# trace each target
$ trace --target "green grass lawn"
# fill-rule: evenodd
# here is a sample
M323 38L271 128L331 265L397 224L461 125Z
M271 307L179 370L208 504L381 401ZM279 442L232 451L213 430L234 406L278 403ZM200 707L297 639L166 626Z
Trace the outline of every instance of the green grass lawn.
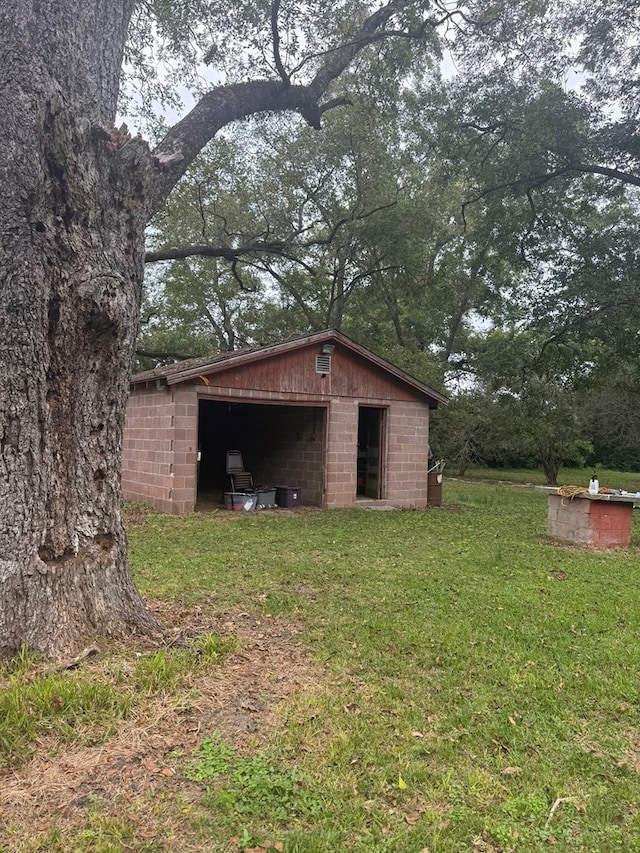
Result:
M230 607L295 621L304 631L299 636L321 672L316 684L292 695L279 710L279 724L267 745L246 756L211 731L202 731L202 746L176 764L178 775L192 788L182 849L220 853L273 849L291 853L326 853L343 849L363 853L450 853L461 851L640 851L640 525L636 517L630 548L605 554L557 545L546 540L546 496L530 488L444 480L444 507L428 511L301 511L293 513L199 514L181 518L152 515L129 531L133 567L142 592L154 598L192 603L207 599L222 613ZM86 828L64 838L68 850L174 850L171 840L83 847L78 839Z
M640 574L638 522L630 549L601 554L549 543L546 539L546 498L532 489L445 481L445 508L426 512L325 511L285 515L250 514L229 522L215 517L153 518L130 533L133 559L140 588L150 595L191 601L214 594L221 610L232 603L298 619L310 651L327 668L327 681L317 691L294 697L285 710L273 749L281 772L294 766L303 774L306 806L283 819L262 808L227 809L218 797L209 798L210 816L202 819L202 832L223 825L232 836L244 828L252 839L279 837L286 851L389 851L540 850L601 851L640 850L640 741L639 684Z
M640 491L640 472L619 472L597 466L593 468L561 468L558 477L558 484L565 485L580 485L586 488L594 471L597 473L600 485L607 488L621 489L632 492ZM545 477L541 469L510 469L468 468L464 475L464 480L519 483L541 485L545 483ZM455 470L446 469L448 476L455 477Z

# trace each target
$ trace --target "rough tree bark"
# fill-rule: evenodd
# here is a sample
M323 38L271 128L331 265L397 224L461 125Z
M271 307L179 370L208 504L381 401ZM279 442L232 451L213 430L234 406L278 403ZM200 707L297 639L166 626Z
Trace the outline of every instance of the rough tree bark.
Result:
M9 654L24 643L54 658L78 651L90 638L158 627L137 593L130 574L120 508L119 466L124 412L142 276L144 226L147 219L144 176L151 168L151 152L113 129L121 60L130 9L112 0L82 3L60 0L30 4L5 0L0 18L4 54L0 62L0 111L3 117L0 152L2 174L0 208L2 298L0 302L0 654Z
M145 224L207 141L228 122L263 110L298 110L314 127L320 123L320 96L363 47L385 36L385 26L393 16L393 5L378 10L364 24L359 38L331 54L331 60L306 87L292 86L288 80L261 81L213 90L152 153L144 142L114 128L121 62L133 0L4 0L0 6L0 116L0 279L2 290L0 305L0 655L8 655L24 644L54 659L72 654L94 639L156 630L159 626L145 607L132 581L121 514L120 473L122 432L142 280Z

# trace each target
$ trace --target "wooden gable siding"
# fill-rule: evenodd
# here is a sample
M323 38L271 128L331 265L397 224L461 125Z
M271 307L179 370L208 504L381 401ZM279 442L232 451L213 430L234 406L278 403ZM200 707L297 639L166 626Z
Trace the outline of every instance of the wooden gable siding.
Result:
M309 398L343 397L378 400L390 400L426 403L425 397L416 390L387 374L363 358L338 345L331 355L331 373L324 377L316 371L316 357L320 352L320 347L316 346L300 349L279 355L253 361L249 364L216 371L209 377L209 383L227 388L270 392L304 394ZM202 378L193 379L195 385L202 385Z

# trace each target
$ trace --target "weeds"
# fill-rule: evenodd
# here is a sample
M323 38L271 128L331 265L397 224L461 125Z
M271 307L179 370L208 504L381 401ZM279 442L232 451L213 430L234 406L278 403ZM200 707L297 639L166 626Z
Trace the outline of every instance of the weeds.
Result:
M162 649L150 654L141 654L131 667L131 659L116 655L105 664L102 670L90 669L77 673L62 671L29 680L29 674L37 660L24 647L3 669L6 681L4 689L0 690L0 767L17 763L31 755L39 738L48 737L59 746L79 741L87 744L100 742L108 737L117 721L125 718L142 696L163 691L177 691L198 669L219 663L238 646L237 640L208 633L195 638L186 649Z
M273 824L289 822L302 819L311 820L319 809L319 799L309 786L308 782L300 772L279 762L273 756L260 754L247 758L239 758L228 774L226 783L217 791L209 793L207 801L222 805L228 812L248 818L259 818Z
M185 772L186 779L200 782L215 779L227 772L235 755L235 748L229 744L217 738L217 732L211 737L205 739L197 751L193 754L192 759Z
M101 739L102 720L118 720L125 716L131 705L131 698L115 690L112 685L96 682L87 678L60 673L29 683L15 680L0 693L0 767L27 757L34 751L37 737L50 736L58 743L74 741L82 736L89 741Z
M245 827L245 841L247 845L262 837L265 827L275 830L310 821L321 812L321 799L304 774L277 758L275 754L259 753L249 757L239 756L233 746L216 736L204 740L199 749L193 754L185 772L186 779L206 783L202 805L232 824L241 820ZM251 827L257 824L263 829L251 834Z
M209 632L195 638L186 649L161 649L152 654L142 656L136 664L133 677L136 688L153 694L161 690L174 690L183 680L185 675L209 664L219 664L225 656L238 648L238 643L234 638L220 637Z

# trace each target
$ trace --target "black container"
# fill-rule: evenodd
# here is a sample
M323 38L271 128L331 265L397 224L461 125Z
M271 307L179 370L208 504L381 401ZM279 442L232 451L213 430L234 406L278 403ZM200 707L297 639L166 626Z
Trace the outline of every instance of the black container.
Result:
M276 503L279 507L288 508L294 508L302 505L301 494L301 490L299 487L287 486L276 486Z

